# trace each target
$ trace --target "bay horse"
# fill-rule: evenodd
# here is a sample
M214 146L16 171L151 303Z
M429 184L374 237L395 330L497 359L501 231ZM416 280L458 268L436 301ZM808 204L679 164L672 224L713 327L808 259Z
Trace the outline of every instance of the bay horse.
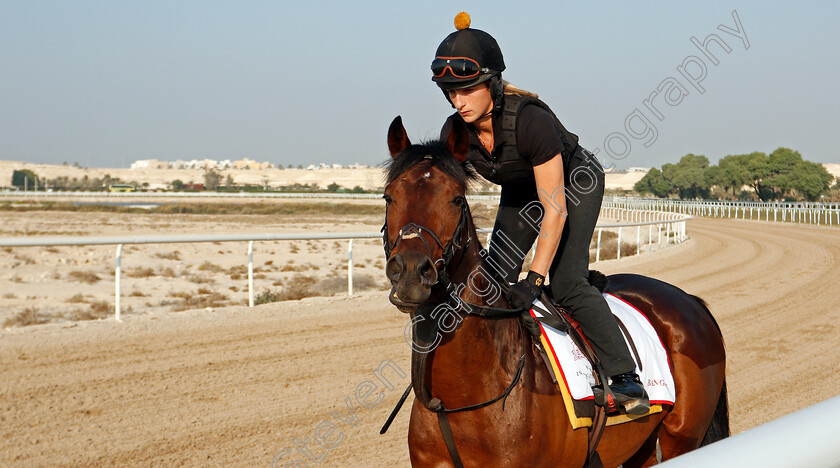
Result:
M386 273L391 282L390 301L412 318L412 388L415 394L407 433L412 467L583 467L587 462L587 429L573 429L560 394L530 336L526 336L518 315L500 313L509 306L488 275L474 273L488 271L465 196L467 185L476 175L465 161L469 148L467 127L457 119L447 140L411 145L399 115L389 127L387 142L392 159L388 162L385 187L386 213L383 240L387 256ZM674 405L663 405L663 411L606 428L597 449L604 466L642 467L657 464L657 440L663 461L729 436L724 345L720 329L703 301L672 285L641 275L623 274L610 276L607 291L636 307L650 320L668 353L677 396ZM464 313L466 304L497 314ZM452 435L448 441L442 434L447 431Z

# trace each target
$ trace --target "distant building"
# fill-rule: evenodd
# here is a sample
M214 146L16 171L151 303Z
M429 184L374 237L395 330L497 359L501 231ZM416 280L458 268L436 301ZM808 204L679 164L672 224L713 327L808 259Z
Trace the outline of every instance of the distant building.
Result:
M199 168L202 169L209 170L216 169L218 166L218 162L214 160L209 159L205 159L199 163Z
M138 160L130 165L130 169L165 169L169 168L169 163L164 161L160 161L156 159L151 159L147 160Z
M274 168L273 164L269 162L259 162L245 158L244 159L235 161L233 163L233 167L236 169L267 169Z
M639 172L646 173L650 171L650 168L642 167L632 167L628 168L627 172Z

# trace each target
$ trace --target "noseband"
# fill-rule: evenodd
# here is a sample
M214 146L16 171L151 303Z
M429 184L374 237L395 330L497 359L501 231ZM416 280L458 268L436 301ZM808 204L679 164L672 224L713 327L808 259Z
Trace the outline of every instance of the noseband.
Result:
M441 274L445 275L446 268L457 250L466 249L472 241L472 237L469 237L463 245L459 243L463 230L467 223L468 215L468 208L465 201L461 206L461 211L458 223L453 232L452 236L445 246L434 232L424 226L414 223L408 223L401 228L393 245L390 245L388 224L387 205L386 208L386 217L385 222L381 230L383 234L383 245L386 255L386 259L390 259L392 251L398 248L402 240L407 240L419 237L423 242L427 250L428 258L432 259L432 250L423 233L428 234L442 251L442 256L433 262L435 267L438 272L440 282L442 278Z
M439 398L433 398L426 387L424 380L428 354L417 355L412 352L412 373L414 377L379 433L385 433L413 387L417 399L426 409L437 414L439 426L452 461L459 468L464 466L456 449L447 414L479 409L493 404L501 400L503 409L507 398L520 379L525 363L528 336L524 330L521 320L524 309L505 309L469 303L460 298L459 291L452 283L448 276L447 268L456 251L468 248L472 240L470 235L462 245L460 242L469 217L468 206L465 199L462 204L459 220L449 241L444 245L433 231L424 226L414 223L408 223L401 228L393 245L389 242L388 209L386 204L385 222L381 230L383 234L383 243L386 259L390 259L393 251L398 248L402 241L419 237L423 242L431 259L433 254L431 245L425 238L424 233L429 235L442 250L442 257L433 261L438 274L437 284L441 284L447 291L447 301L456 300L453 310L484 318L505 318L520 317L519 327L522 340L522 352L515 374L506 389L499 395L483 402L458 408L446 408ZM503 281L499 284L503 291L507 290L507 283ZM435 334L439 329L439 322L435 321ZM414 381L418 376L420 381Z
M461 206L461 214L452 236L445 246L434 232L424 226L413 223L409 223L401 228L393 245L390 243L386 208L386 219L381 231L383 232L383 244L386 258L390 258L392 252L400 245L401 241L419 237L426 247L429 257L433 257L431 246L422 234L427 233L442 250L442 256L433 262L438 272L438 280L436 284L441 284L447 291L448 300L453 299L457 302L452 309L456 311L463 311L470 315L486 318L504 318L521 316L523 309L515 309L500 308L468 303L459 297L459 291L451 282L446 271L448 266L456 251L467 248L472 240L472 235L462 244L458 244L469 217L468 206L465 201ZM525 355L523 350L516 373L510 384L502 394L485 402L454 409L445 408L439 399L431 397L423 384L418 385L424 390L417 393L418 400L429 410L434 412L441 416L449 413L474 410L490 405L500 400L504 401L519 380L524 366ZM381 432L385 431L412 387L411 383ZM426 354L422 354L420 367L424 368ZM507 285L503 282L499 284L503 290L507 290ZM523 332L523 349L527 347L525 343L526 336ZM439 330L439 324L435 321L435 332Z

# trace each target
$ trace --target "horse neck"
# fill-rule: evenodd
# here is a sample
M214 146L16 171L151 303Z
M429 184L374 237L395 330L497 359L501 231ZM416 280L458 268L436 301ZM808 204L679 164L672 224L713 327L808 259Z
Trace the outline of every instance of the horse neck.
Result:
M516 370L522 351L522 337L518 318L486 319L468 315L461 311L462 321L455 330L445 333L439 346L426 356L418 358L427 360L424 379L431 394L442 399L447 405L476 403L476 398L489 398L499 394L507 386ZM505 300L494 280L487 265L483 262L477 235L470 216L467 231L472 240L463 251L454 257L447 270L450 281L455 285L461 299L468 303L482 306L507 307ZM475 393L469 393L466 402L447 401L446 395L465 395L463 388L465 384ZM443 298L441 302L455 303L453 298ZM446 294L438 291L438 297Z

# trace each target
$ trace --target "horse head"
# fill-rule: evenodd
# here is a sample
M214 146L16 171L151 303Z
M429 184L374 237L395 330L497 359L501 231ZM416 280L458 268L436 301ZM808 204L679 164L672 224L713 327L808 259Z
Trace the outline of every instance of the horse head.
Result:
M466 125L457 118L448 138L444 141L412 145L398 115L390 125L387 140L391 158L387 168L385 198L387 206L383 240L387 258L386 273L392 285L389 300L403 312L411 312L430 297L433 287L438 281L456 251L463 247L472 225L465 196L468 183L476 175L465 163L469 148L469 139Z

